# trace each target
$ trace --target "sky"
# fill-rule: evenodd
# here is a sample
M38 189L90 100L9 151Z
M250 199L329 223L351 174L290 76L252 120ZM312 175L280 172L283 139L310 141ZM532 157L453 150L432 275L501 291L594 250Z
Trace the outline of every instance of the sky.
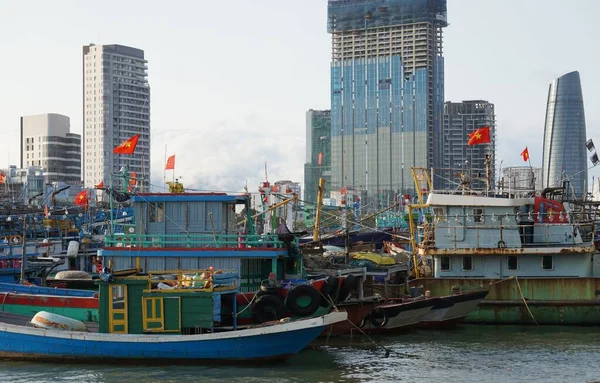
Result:
M165 153L177 155L175 175L188 188L199 190L241 191L245 183L254 192L265 177L265 161L270 182L285 179L302 182L305 157L306 110L330 108L330 80L331 42L326 30L326 0L282 0L176 1L132 0L128 1L28 0L14 1L0 0L0 45L2 49L0 74L0 168L19 163L19 117L25 114L58 113L71 117L71 132L82 134L82 46L88 44L121 44L143 49L148 61L151 92L151 147L152 185L162 190ZM503 160L503 166L524 165L519 154L528 145L533 166L541 166L544 123L548 86L553 79L576 69L581 73L588 136L600 144L600 72L597 67L600 60L594 23L600 11L600 1L592 0L448 0L448 27L444 29L445 101L483 99L495 104L497 127L497 161ZM589 172L590 177L600 175L599 167Z

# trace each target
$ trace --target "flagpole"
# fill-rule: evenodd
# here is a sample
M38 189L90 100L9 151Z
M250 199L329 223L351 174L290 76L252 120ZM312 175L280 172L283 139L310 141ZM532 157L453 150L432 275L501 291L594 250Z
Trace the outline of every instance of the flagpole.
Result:
M167 146L165 143L165 151L164 155L165 161L164 159L165 166L163 172L163 186L165 191L167 190L166 187L166 171L167 153Z

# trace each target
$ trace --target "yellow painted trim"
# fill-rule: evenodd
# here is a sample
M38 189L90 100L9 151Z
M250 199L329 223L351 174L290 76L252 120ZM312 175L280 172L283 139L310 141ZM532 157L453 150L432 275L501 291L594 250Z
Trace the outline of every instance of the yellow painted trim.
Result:
M148 332L164 332L164 302L162 297L142 297L143 331ZM154 327L150 328L149 325L154 323L160 324L160 327ZM147 302L150 301L150 311L151 317L148 316L148 306ZM157 313L157 302L160 302L160 313Z
M128 315L127 308L128 304L127 295L127 285L116 284L108 285L109 295L109 332L113 333L128 334ZM113 287L123 287L123 309L114 309L113 304ZM118 325L123 325L123 331L116 331L114 327ZM114 319L115 314L122 314L124 319Z

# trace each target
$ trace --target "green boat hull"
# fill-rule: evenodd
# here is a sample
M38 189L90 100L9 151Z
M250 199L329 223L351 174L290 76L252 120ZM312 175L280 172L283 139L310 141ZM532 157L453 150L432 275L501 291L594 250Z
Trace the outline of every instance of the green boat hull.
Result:
M600 325L600 277L574 278L511 278L502 280L447 278L424 278L410 281L409 286L422 288L431 291L432 296L448 295L454 290L466 291L480 289L489 289L489 294L479 305L476 310L469 314L465 319L465 323L476 324L511 324L570 325ZM403 286L399 286L400 290L404 290Z
M6 304L2 306L0 311L17 314L32 316L41 311L44 311L86 322L98 322L99 318L98 309L80 308L57 307L47 306L41 306Z

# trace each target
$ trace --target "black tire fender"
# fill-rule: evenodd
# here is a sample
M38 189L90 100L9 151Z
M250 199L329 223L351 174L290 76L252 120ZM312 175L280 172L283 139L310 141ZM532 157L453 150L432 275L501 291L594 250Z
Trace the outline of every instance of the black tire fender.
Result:
M321 296L318 290L313 285L298 285L289 290L285 302L285 304L290 311L296 315L302 317L310 316L316 312L321 302ZM305 296L309 296L311 300L307 306L298 306L297 299Z
M337 296L340 282L338 277L333 276L329 276L323 287L321 292L322 294L320 303L321 307L327 307L331 306L332 302L335 303L337 299Z
M369 320L371 324L375 327L385 327L389 319L384 309L377 307L373 309L369 315Z
M283 302L279 296L271 294L267 294L256 298L256 299L252 305L252 317L255 322L262 323L274 320L278 320L284 317L287 311Z

